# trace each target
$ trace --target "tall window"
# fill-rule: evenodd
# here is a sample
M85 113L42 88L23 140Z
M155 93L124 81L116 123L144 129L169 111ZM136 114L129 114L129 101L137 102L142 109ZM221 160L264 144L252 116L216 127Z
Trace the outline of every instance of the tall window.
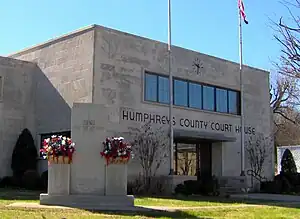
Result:
M219 112L227 113L228 106L227 101L227 90L218 88L216 88L216 110Z
M239 93L235 91L228 91L228 99L229 107L228 105L229 113L233 114L237 114L241 113L239 111Z
M188 106L188 83L186 81L178 80L174 80L174 104L180 106Z
M157 101L157 75L147 74L145 74L145 100L150 101Z
M214 110L215 106L214 89L214 87L208 86L203 86L203 109L206 110Z
M162 103L169 103L169 79L166 77L164 77L158 76L158 89L159 99L158 101Z
M189 107L201 109L202 107L202 92L201 85L194 83L189 83Z
M169 80L167 77L159 76L154 74L150 74L146 73L145 76L145 100L148 101L153 101L163 103L169 103Z

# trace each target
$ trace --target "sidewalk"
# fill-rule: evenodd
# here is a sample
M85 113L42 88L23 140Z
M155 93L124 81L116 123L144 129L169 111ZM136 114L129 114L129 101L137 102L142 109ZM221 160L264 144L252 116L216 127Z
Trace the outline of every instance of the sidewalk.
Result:
M230 198L246 199L255 200L273 201L278 202L294 202L292 203L298 202L300 205L300 196L276 194L255 193L251 193L249 194L234 194L230 195Z
M172 212L182 210L188 210L209 209L213 209L220 208L218 209L227 208L238 208L259 207L267 207L263 205L247 204L226 204L226 205L204 206L191 206L187 207L173 206L175 207L169 206L141 206L127 207L120 209L117 210L119 211L165 211ZM41 205L38 203L19 202L15 202L6 206L6 207L15 208L22 208L43 209L57 209L72 210L77 208L73 208L61 206L51 206ZM92 210L114 211L116 210L115 208L111 209L108 205L105 209L94 209Z

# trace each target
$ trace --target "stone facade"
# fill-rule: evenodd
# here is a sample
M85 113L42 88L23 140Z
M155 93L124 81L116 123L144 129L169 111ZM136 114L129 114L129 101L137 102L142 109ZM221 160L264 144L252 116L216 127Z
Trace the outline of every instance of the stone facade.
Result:
M11 173L11 156L17 139L22 130L27 127L29 129L35 134L35 94L36 96L35 87L35 75L37 74L38 70L37 66L33 63L22 61L4 57L0 57L0 122L0 177L12 174Z
M130 127L139 127L143 122L132 121L127 117L128 113L150 114L168 117L168 105L144 102L144 72L148 71L168 76L168 61L167 44L95 25L86 28L12 55L10 57L35 63L29 66L38 66L34 71L39 73L35 80L33 97L34 107L30 125L38 144L40 134L60 131L71 130L71 108L74 102L84 102L104 105L108 110L109 121L105 125L108 133L126 133ZM198 131L202 128L196 129L190 126L186 127L183 122L200 120L206 123L205 131L209 134L221 134L227 138L236 139L235 142L226 142L212 143L212 165L213 173L218 176L238 176L240 172L240 134L237 128L240 124L240 116L185 108L174 106L173 112L176 120L175 129ZM172 70L174 77L240 91L239 64L174 46L172 50ZM243 68L244 82L245 124L257 132L269 136L271 132L271 119L269 103L269 72L247 66ZM274 173L273 156L271 152L265 164L264 173L266 177L271 178ZM134 160L128 169L128 175L135 175L139 170L137 164ZM159 169L159 174L166 175L169 171L169 161ZM196 59L200 60L202 67L198 73L194 68L192 62ZM231 125L225 131L217 130L216 126L224 124ZM246 153L245 159L247 170L249 166ZM245 136L246 139L254 133ZM13 106L7 105L10 110ZM27 88L32 92L33 88Z

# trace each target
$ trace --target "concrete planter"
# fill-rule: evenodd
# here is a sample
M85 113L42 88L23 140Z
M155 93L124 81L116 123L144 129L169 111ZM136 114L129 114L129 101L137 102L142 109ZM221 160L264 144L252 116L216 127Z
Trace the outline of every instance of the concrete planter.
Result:
M112 158L106 159L108 165L115 164L128 164L129 160L129 158L124 158L118 157L116 158Z
M50 195L54 195L63 194L68 195L70 191L70 165L52 163L48 165L48 194Z
M73 161L67 156L49 156L48 158L48 162L49 166L51 164L69 164Z
M106 173L105 182L106 186L105 195L110 196L122 196L127 195L127 164L108 164L110 165L106 165Z

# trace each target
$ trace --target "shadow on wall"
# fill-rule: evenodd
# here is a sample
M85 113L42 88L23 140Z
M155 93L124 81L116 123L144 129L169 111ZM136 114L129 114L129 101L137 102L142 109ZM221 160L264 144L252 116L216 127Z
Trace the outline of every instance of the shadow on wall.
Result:
M36 129L38 134L43 133L48 133L62 131L71 130L71 107L67 103L58 90L53 84L57 84L59 88L64 88L60 91L66 94L71 93L67 91L67 86L64 86L59 79L53 78L53 83L49 80L39 67L35 76L36 87L35 91L36 97L36 105L35 109L36 117Z
M58 132L71 131L71 108L61 94L62 93L64 94L65 98L67 98L66 94L70 94L71 92L67 90L69 88L61 82L60 78L52 78L51 81L49 79L39 67L37 67L37 70L34 76L35 83L35 87L34 92L36 101L35 102L35 116L36 132L37 136L40 135ZM40 174L41 174L48 169L48 165L46 160L40 159L38 163L38 170ZM41 146L41 141L38 141L37 144L38 150ZM58 89L62 88L60 93ZM57 83L57 87L53 86Z

